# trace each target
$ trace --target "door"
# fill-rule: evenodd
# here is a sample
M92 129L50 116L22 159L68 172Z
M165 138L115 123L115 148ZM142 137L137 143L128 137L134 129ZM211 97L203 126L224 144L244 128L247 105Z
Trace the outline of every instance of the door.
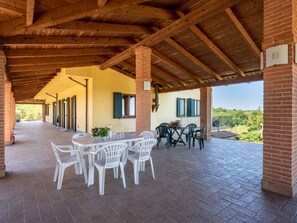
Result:
M65 128L65 114L66 116L65 111L65 104L66 102L64 98L62 101L62 108L61 115L62 121L61 119L62 125L62 127Z
M56 110L57 106L56 108L56 102L53 102L53 125L57 126L55 125L57 125L57 117Z
M65 126L68 131L70 128L70 100L69 96L66 100L66 104L65 119Z
M71 130L76 131L76 96L73 96L71 99L71 106L72 104L71 109L72 118L71 116L72 123L72 127Z

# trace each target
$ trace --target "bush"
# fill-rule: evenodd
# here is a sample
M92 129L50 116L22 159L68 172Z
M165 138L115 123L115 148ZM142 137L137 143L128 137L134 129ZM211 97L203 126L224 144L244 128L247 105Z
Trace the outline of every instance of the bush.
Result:
M262 142L263 140L263 138L260 132L258 131L252 131L248 132L245 132L237 136L236 139L250 142Z

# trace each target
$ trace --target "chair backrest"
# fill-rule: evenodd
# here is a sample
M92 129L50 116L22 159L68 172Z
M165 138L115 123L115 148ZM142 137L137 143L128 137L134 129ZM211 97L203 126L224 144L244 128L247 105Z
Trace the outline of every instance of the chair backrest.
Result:
M58 145L56 145L52 142L50 141L52 148L54 152L55 157L58 163L61 163L61 161L58 151L59 150L57 146Z
M189 124L185 127L188 128L189 133L193 132L194 129L197 128L197 125L193 123Z
M127 148L127 144L125 143L112 143L102 146L99 151L103 151L105 156L105 168L111 168L119 166L120 161L122 154Z
M144 131L140 133L140 136L146 139L150 139L155 138L154 133L150 131Z
M155 139L145 139L137 143L138 147L139 159L140 161L144 161L149 160L152 148L153 148L153 146L157 144L157 140Z
M89 137L92 136L88 133L78 133L74 135L73 134L72 139L76 139L85 137Z
M159 136L157 137L162 138L166 138L169 133L168 124L169 123L163 123L161 124L157 127L156 128L157 132Z

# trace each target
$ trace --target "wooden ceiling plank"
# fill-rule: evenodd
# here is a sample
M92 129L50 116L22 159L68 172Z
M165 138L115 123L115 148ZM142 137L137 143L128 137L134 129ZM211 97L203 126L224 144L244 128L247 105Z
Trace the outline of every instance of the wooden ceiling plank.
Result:
M4 22L0 23L0 36L7 36L16 35L22 33L27 30L37 30L75 20L79 19L96 14L107 13L120 8L149 1L150 0L135 0L125 1L111 0L103 7L98 8L96 0L84 0L70 4L44 12L36 17L36 21L30 26L26 26L26 22L24 18L19 18Z
M30 76L45 75L55 73L57 73L61 71L59 70L51 69L53 70L34 71L25 72L11 73L8 75L12 78L26 76Z
M47 46L51 45L58 46L67 46L71 47L72 45L75 46L79 45L100 46L123 46L127 45L130 46L130 45L135 43L135 41L129 38L111 38L89 37L56 37L34 36L13 36L15 37L11 37L5 38L2 42L3 46L7 47L16 46Z
M98 7L102 7L106 5L108 1L109 0L97 0L97 3Z
M78 48L70 49L72 48L68 48L66 49L5 49L5 52L6 58L25 58L52 57L61 57L91 55L109 55L116 54L120 52L117 48Z
M162 53L155 49L152 49L152 53L158 58L163 61L167 64L169 65L180 72L186 75L190 78L192 78L200 83L204 83L203 82L200 78L183 67L172 60L166 56L162 54Z
M118 72L131 78L135 79L135 76L132 74L124 70L123 70L120 68L116 66L114 66L110 68Z
M222 80L222 79L219 75L206 65L202 62L199 60L189 52L183 47L171 38L168 38L164 41L174 48L180 53L191 61L200 68L212 76L216 79L218 80Z
M244 72L236 65L211 41L196 25L193 25L189 27L189 28L207 47L217 56L227 65L234 71L240 75L241 76L245 76ZM184 14L180 12L178 12L178 15L182 17L184 16Z
M261 52L251 37L241 23L230 8L228 8L224 10L234 25L238 30L248 45L252 51L257 57L258 58L260 58Z
M210 87L227 85L234 84L242 83L247 82L251 82L263 80L263 75L255 75L253 76L243 76L245 77L240 76L237 78L218 80L214 82L205 83L201 83L193 85L189 85L185 87L176 87L169 89L164 89L159 92L162 93L177 91L188 90L200 88L205 87Z
M50 30L70 31L75 32L86 31L94 33L103 34L128 34L135 35L152 34L152 30L148 27L137 25L118 24L106 23L91 22L79 21L73 21L51 27Z
M27 0L27 4L26 19L26 26L29 26L33 24L34 15L35 5L35 0Z
M57 69L75 67L82 67L87 66L98 65L101 63L97 62L78 62L76 63L68 63L52 64L42 65L28 66L24 66L12 67L8 68L8 72L11 73L20 72L35 71L39 71L53 69Z
M165 71L161 69L156 66L153 66L152 64L152 71L155 73L157 73L161 75L169 78L170 79L171 79L180 84L183 86L186 86L187 84L185 82L178 78L174 75L170 74Z
M34 58L17 58L7 59L7 63L8 67L24 66L35 65L46 65L50 64L69 63L80 62L103 61L107 58L106 57L100 56L70 56L68 57L54 57Z
M0 2L0 11L11 16L24 16L26 13L26 11L22 9L17 7L18 6L14 6L3 2Z
M182 30L203 20L204 19L208 18L214 14L238 3L244 0L209 0L209 1L192 11L183 17L168 25L146 38L119 54L107 61L101 64L100 68L103 70L121 62L127 59L133 55L136 48L140 46L152 46L162 41L167 38L172 36L178 31Z
M29 78L30 79L35 79L43 77L51 77L56 75L56 73L48 73L50 74L36 75L32 74L30 75L14 76L10 79L13 80L18 80L23 79L21 80Z

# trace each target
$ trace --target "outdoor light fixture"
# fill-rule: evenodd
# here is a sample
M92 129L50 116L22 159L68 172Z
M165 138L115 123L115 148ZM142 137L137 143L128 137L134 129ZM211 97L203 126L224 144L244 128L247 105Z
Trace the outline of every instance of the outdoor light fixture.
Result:
M151 82L147 81L144 81L144 90L149 91L150 91L151 87Z

